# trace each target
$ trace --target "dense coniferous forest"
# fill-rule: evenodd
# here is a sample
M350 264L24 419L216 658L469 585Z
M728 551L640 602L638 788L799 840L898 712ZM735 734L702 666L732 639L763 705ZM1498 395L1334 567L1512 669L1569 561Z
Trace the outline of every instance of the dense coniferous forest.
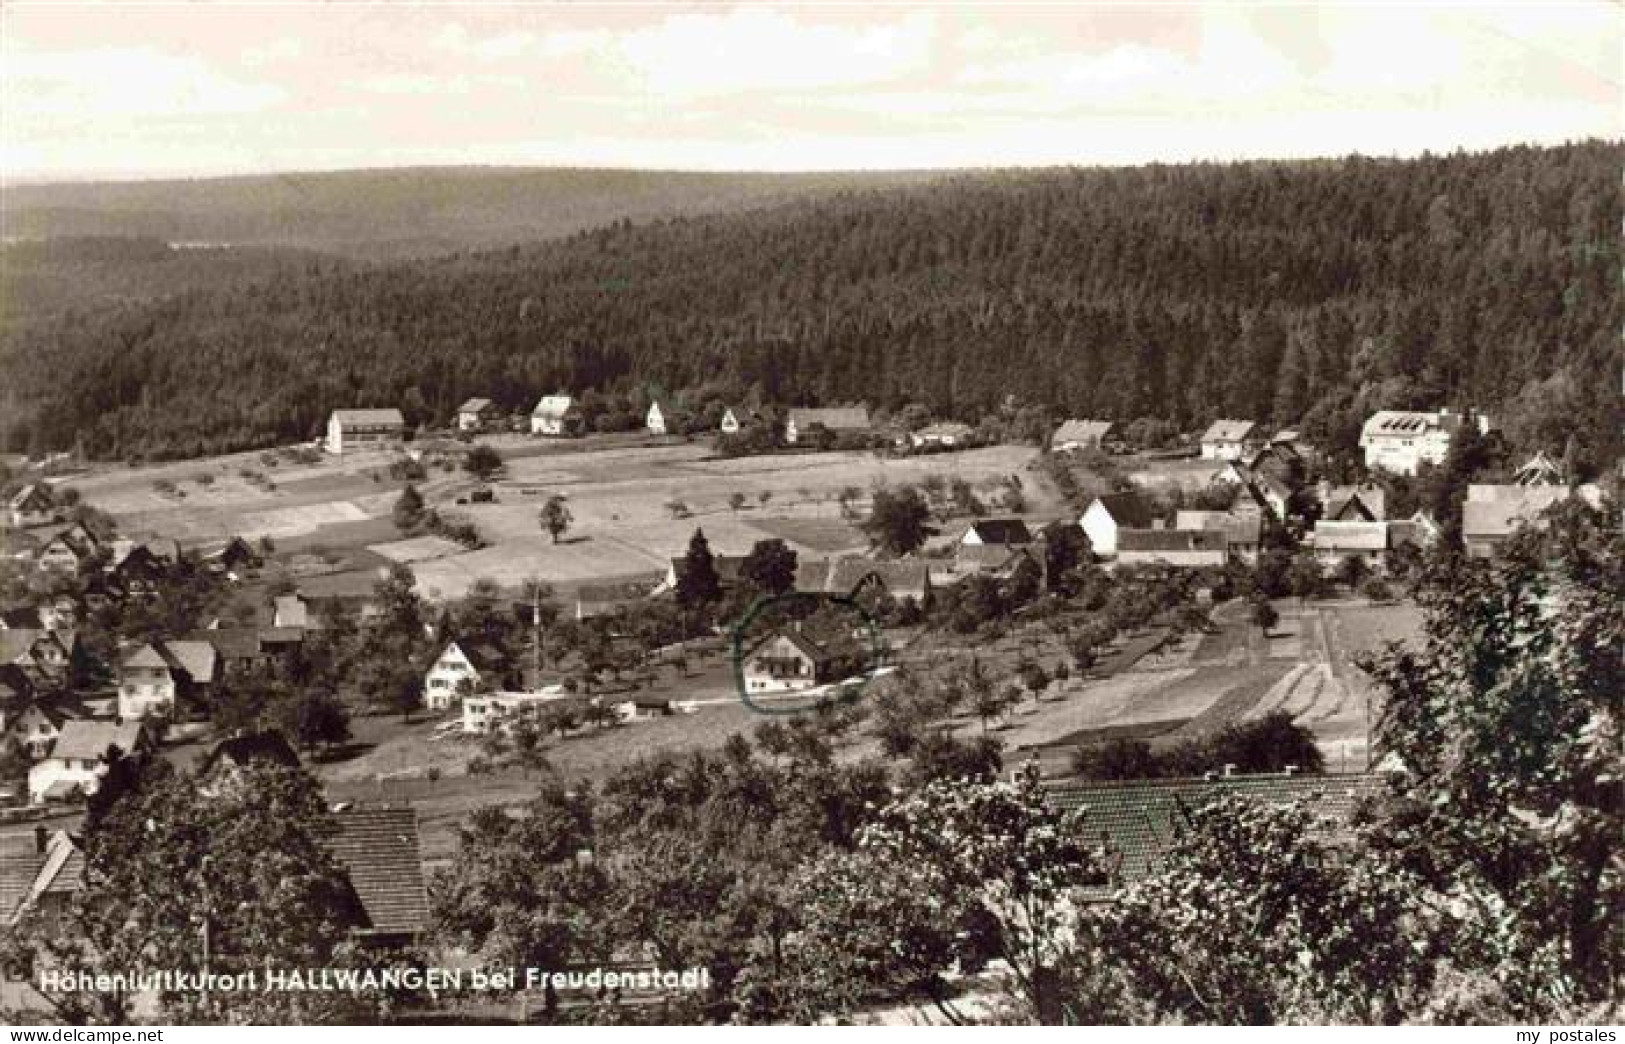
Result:
M974 421L1012 396L1062 416L1157 417L1191 429L1222 415L1301 425L1333 446L1350 446L1366 413L1378 408L1474 407L1489 411L1517 446L1565 450L1591 471L1619 457L1621 146L1593 143L1400 160L1367 159L964 174L936 184L840 194L727 215L616 223L566 238L484 253L371 266L315 262L134 304L92 307L7 324L0 359L12 396L5 435L10 449L81 448L103 457L194 455L310 437L333 406L400 404L414 422L443 419L472 393L524 410L543 392L595 390L635 400L649 389L719 388L777 403L923 403L938 414Z

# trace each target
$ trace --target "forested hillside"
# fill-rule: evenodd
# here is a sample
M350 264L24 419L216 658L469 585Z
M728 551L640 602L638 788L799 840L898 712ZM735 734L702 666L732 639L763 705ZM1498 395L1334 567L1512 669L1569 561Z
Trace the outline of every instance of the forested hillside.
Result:
M943 184L847 194L740 214L615 225L530 247L365 268L309 267L153 302L7 325L0 366L14 394L7 435L13 448L82 446L97 456L190 455L310 436L333 406L402 404L414 420L443 418L468 394L523 408L545 391L597 389L636 398L640 389L718 387L788 403L924 403L940 414L974 420L1012 395L1061 415L1167 418L1189 429L1221 415L1306 424L1311 433L1346 446L1368 410L1447 405L1489 409L1518 445L1561 449L1573 432L1577 458L1595 467L1619 456L1621 146L1596 143L1400 161L1350 160L967 174Z

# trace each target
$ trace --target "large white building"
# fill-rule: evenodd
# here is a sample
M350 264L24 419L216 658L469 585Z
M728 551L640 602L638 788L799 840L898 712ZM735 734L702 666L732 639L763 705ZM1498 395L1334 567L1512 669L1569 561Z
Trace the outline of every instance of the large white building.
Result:
M1363 426L1360 442L1368 468L1384 470L1397 475L1415 475L1424 462L1437 465L1443 462L1456 432L1471 418L1481 433L1487 433L1490 424L1485 416L1458 413L1443 409L1435 413L1411 411L1380 411L1372 415Z
M339 409L332 412L328 423L326 448L329 453L336 454L372 449L382 449L399 443L404 439L405 427L404 417L397 408L381 409Z
M531 433L536 435L559 436L571 434L579 421L579 413L576 409L573 397L565 394L542 396L531 413Z

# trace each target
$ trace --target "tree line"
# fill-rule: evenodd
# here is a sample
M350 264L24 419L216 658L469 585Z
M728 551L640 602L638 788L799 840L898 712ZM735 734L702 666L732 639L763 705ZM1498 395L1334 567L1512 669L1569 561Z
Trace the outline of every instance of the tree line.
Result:
M629 416L654 397L719 396L790 405L864 401L892 411L917 401L936 415L975 422L1012 398L1063 415L1159 420L1189 430L1222 415L1300 426L1332 448L1352 448L1359 424L1372 409L1476 405L1504 421L1518 444L1559 450L1570 433L1592 471L1618 457L1620 436L1611 395L1620 326L1618 144L1595 142L1392 161L1370 159L967 174L928 186L842 194L732 215L621 223L526 247L386 265L306 267L133 303L80 309L12 324L0 342L0 363L14 391L3 436L11 449L83 448L97 457L186 456L308 438L334 406L400 405L414 423L446 418L470 394L519 410L558 389L607 397Z

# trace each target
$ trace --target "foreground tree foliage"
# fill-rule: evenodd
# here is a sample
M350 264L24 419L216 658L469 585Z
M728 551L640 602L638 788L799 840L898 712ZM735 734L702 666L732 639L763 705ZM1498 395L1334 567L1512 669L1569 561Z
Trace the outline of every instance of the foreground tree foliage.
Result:
M370 963L348 940L348 927L363 923L346 878L318 841L333 826L316 781L299 770L251 765L226 782L207 783L176 772L157 758L112 777L92 803L84 829L85 883L59 924L30 914L4 935L1 948L9 971L32 979L45 967L97 972L210 971L233 974L251 970L357 966ZM163 1021L182 1023L282 1023L356 1021L379 1018L378 999L298 990L162 993L159 1004ZM47 994L65 1022L131 1022L133 995L115 989Z
M1621 694L1625 692L1625 543L1618 532L1616 508L1598 513L1576 500L1552 510L1548 532L1524 529L1496 564L1448 558L1435 564L1421 597L1430 614L1421 648L1390 648L1366 665L1388 691L1378 739L1405 771L1398 781L1396 807L1378 839L1439 897L1433 924L1461 972L1477 978L1456 1013L1467 1018L1541 1019L1613 995L1621 973L1620 931L1625 930L1625 816L1619 784L1622 769Z

